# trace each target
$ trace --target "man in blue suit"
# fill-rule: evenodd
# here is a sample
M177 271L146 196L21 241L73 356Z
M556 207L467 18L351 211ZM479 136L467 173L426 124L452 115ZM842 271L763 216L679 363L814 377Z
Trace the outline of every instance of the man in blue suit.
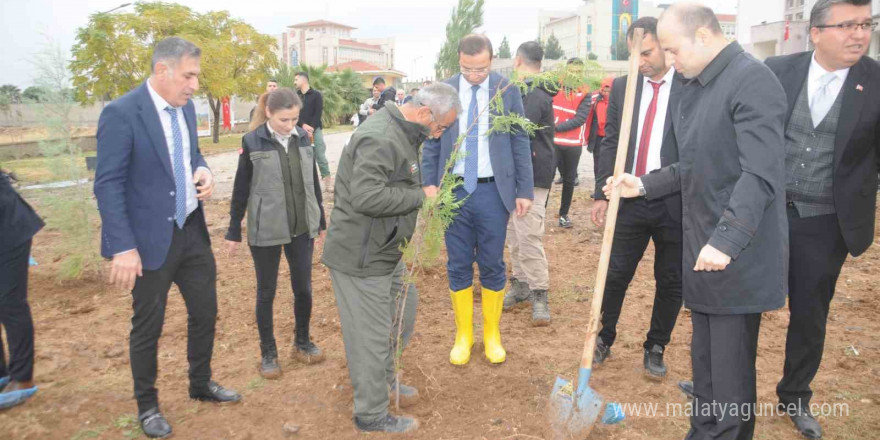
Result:
M503 363L507 355L501 343L499 327L506 281L506 275L503 254L507 225L512 210L520 217L527 213L533 200L533 175L529 136L523 131L488 134L491 119L498 113L488 108L493 97L510 83L497 73L490 72L493 52L490 40L484 35L470 34L460 40L458 50L461 73L445 81L458 90L464 110L439 140L429 139L423 145L423 181L428 191L435 191L441 182L445 166L460 136L464 137L459 150L461 154L451 170L463 183L455 192L457 199L467 198L446 234L448 261L447 267L456 327L455 343L450 355L450 363L461 366L469 361L473 340L473 263L479 264L483 307L485 356L492 363ZM524 114L520 89L514 86L503 91L503 114Z
M162 330L168 291L172 282L176 283L187 305L188 327L189 395L194 399L223 403L240 401L240 396L211 380L211 363L217 311L216 290L216 266L204 217L202 201L209 197L214 187L213 176L198 149L195 112L191 97L197 91L200 68L200 49L186 40L173 36L159 42L154 49L151 76L143 85L107 105L100 116L97 133L97 166L94 189L102 221L102 256L112 259L110 282L122 288L131 289L134 311L130 336L130 358L141 427L149 438L165 438L172 434L171 428L159 410L156 387L158 341Z

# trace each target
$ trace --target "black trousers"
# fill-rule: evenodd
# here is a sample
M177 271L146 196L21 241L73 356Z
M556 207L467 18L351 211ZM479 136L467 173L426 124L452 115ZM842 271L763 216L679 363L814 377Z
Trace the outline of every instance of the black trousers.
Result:
M600 146L605 136L599 136L597 135L593 143L593 147L592 149L594 178L596 187L594 193L598 193L605 184L605 182L598 182L599 176L599 162ZM595 126L594 129L598 129Z
M269 348L276 349L273 322L273 308L282 248L290 268L290 280L294 298L293 303L295 322L296 341L302 343L309 342L309 324L312 307L312 289L311 282L314 241L307 233L293 238L289 244L263 247L257 246L250 246L257 278L256 316L261 346L263 353Z
M761 314L725 315L711 315L692 311L693 333L691 351L695 399L692 407L691 428L685 440L719 439L730 440L742 440L751 439L754 432L757 397L755 363Z
M807 409L812 395L810 384L818 371L823 354L827 319L837 280L848 252L847 247L841 233L836 214L800 218L794 208L790 206L788 210L790 243L789 282L789 299L790 321L787 333L786 348L783 376L777 387L777 393L781 402L787 405L797 404L800 408Z
M643 198L622 200L616 226L602 308L602 328L598 335L610 347L616 339L616 329L627 289L650 240L654 240L655 250L654 273L656 287L651 322L644 348L649 349L655 344L665 347L669 342L682 305L682 224L670 215L663 200L648 201Z
M130 353L135 395L140 413L158 406L158 391L156 387L158 342L162 331L168 294L172 282L178 286L185 302L188 316L187 329L188 337L187 356L189 363L189 380L192 387L204 386L211 378L211 361L213 349L217 311L216 288L216 267L201 207L191 214L182 229L174 227L171 244L165 262L159 269L152 271L144 270L143 277L138 278L132 291L133 305L132 329L130 335Z
M579 161L584 147L570 147L554 145L557 159L557 166L563 181L562 188L562 194L559 212L559 216L567 216L570 208L573 194L574 185L578 177L578 169Z
M9 362L7 366L2 341L2 333L0 333L0 378L10 376L12 381L27 382L33 380L34 358L34 327L30 308L27 299L27 294L29 259L32 240L28 241L12 249L0 254L0 323L6 330L10 356Z

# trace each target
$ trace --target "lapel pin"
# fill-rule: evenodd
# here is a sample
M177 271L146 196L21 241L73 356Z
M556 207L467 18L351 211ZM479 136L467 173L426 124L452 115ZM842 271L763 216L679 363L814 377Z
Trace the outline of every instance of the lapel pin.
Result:
M857 84L856 89L856 90L861 92L862 90L863 92L863 86L861 84Z

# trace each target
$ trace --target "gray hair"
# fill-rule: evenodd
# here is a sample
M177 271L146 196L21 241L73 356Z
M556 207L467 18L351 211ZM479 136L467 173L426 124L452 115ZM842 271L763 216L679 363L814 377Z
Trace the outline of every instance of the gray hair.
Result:
M438 118L454 110L458 113L462 113L462 108L458 93L453 87L445 83L434 83L420 89L413 99L413 104L417 106L425 106L429 108L434 115Z
M201 54L201 49L194 44L180 37L170 37L164 39L157 43L154 49L152 57L151 71L155 72L157 63L162 62L171 67L175 66L183 57L199 58Z
M847 4L855 6L860 6L871 5L871 0L818 0L813 7L810 14L810 28L827 24L828 16L833 5L840 4Z

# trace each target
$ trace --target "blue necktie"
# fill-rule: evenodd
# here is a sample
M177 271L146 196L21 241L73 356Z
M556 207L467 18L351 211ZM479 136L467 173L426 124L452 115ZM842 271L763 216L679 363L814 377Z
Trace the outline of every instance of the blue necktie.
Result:
M173 168L175 180L175 200L176 204L175 213L175 220L178 227L182 229L186 219L186 174L184 160L182 135L177 115L177 109L169 106L164 109L171 115L171 123L174 146L173 159Z
M477 93L480 87L478 84L472 87L472 97L469 105L467 122L468 130L466 138L466 149L464 179L464 188L470 194L476 190L478 177L479 142L478 141L479 137L478 116L479 112L477 98Z

